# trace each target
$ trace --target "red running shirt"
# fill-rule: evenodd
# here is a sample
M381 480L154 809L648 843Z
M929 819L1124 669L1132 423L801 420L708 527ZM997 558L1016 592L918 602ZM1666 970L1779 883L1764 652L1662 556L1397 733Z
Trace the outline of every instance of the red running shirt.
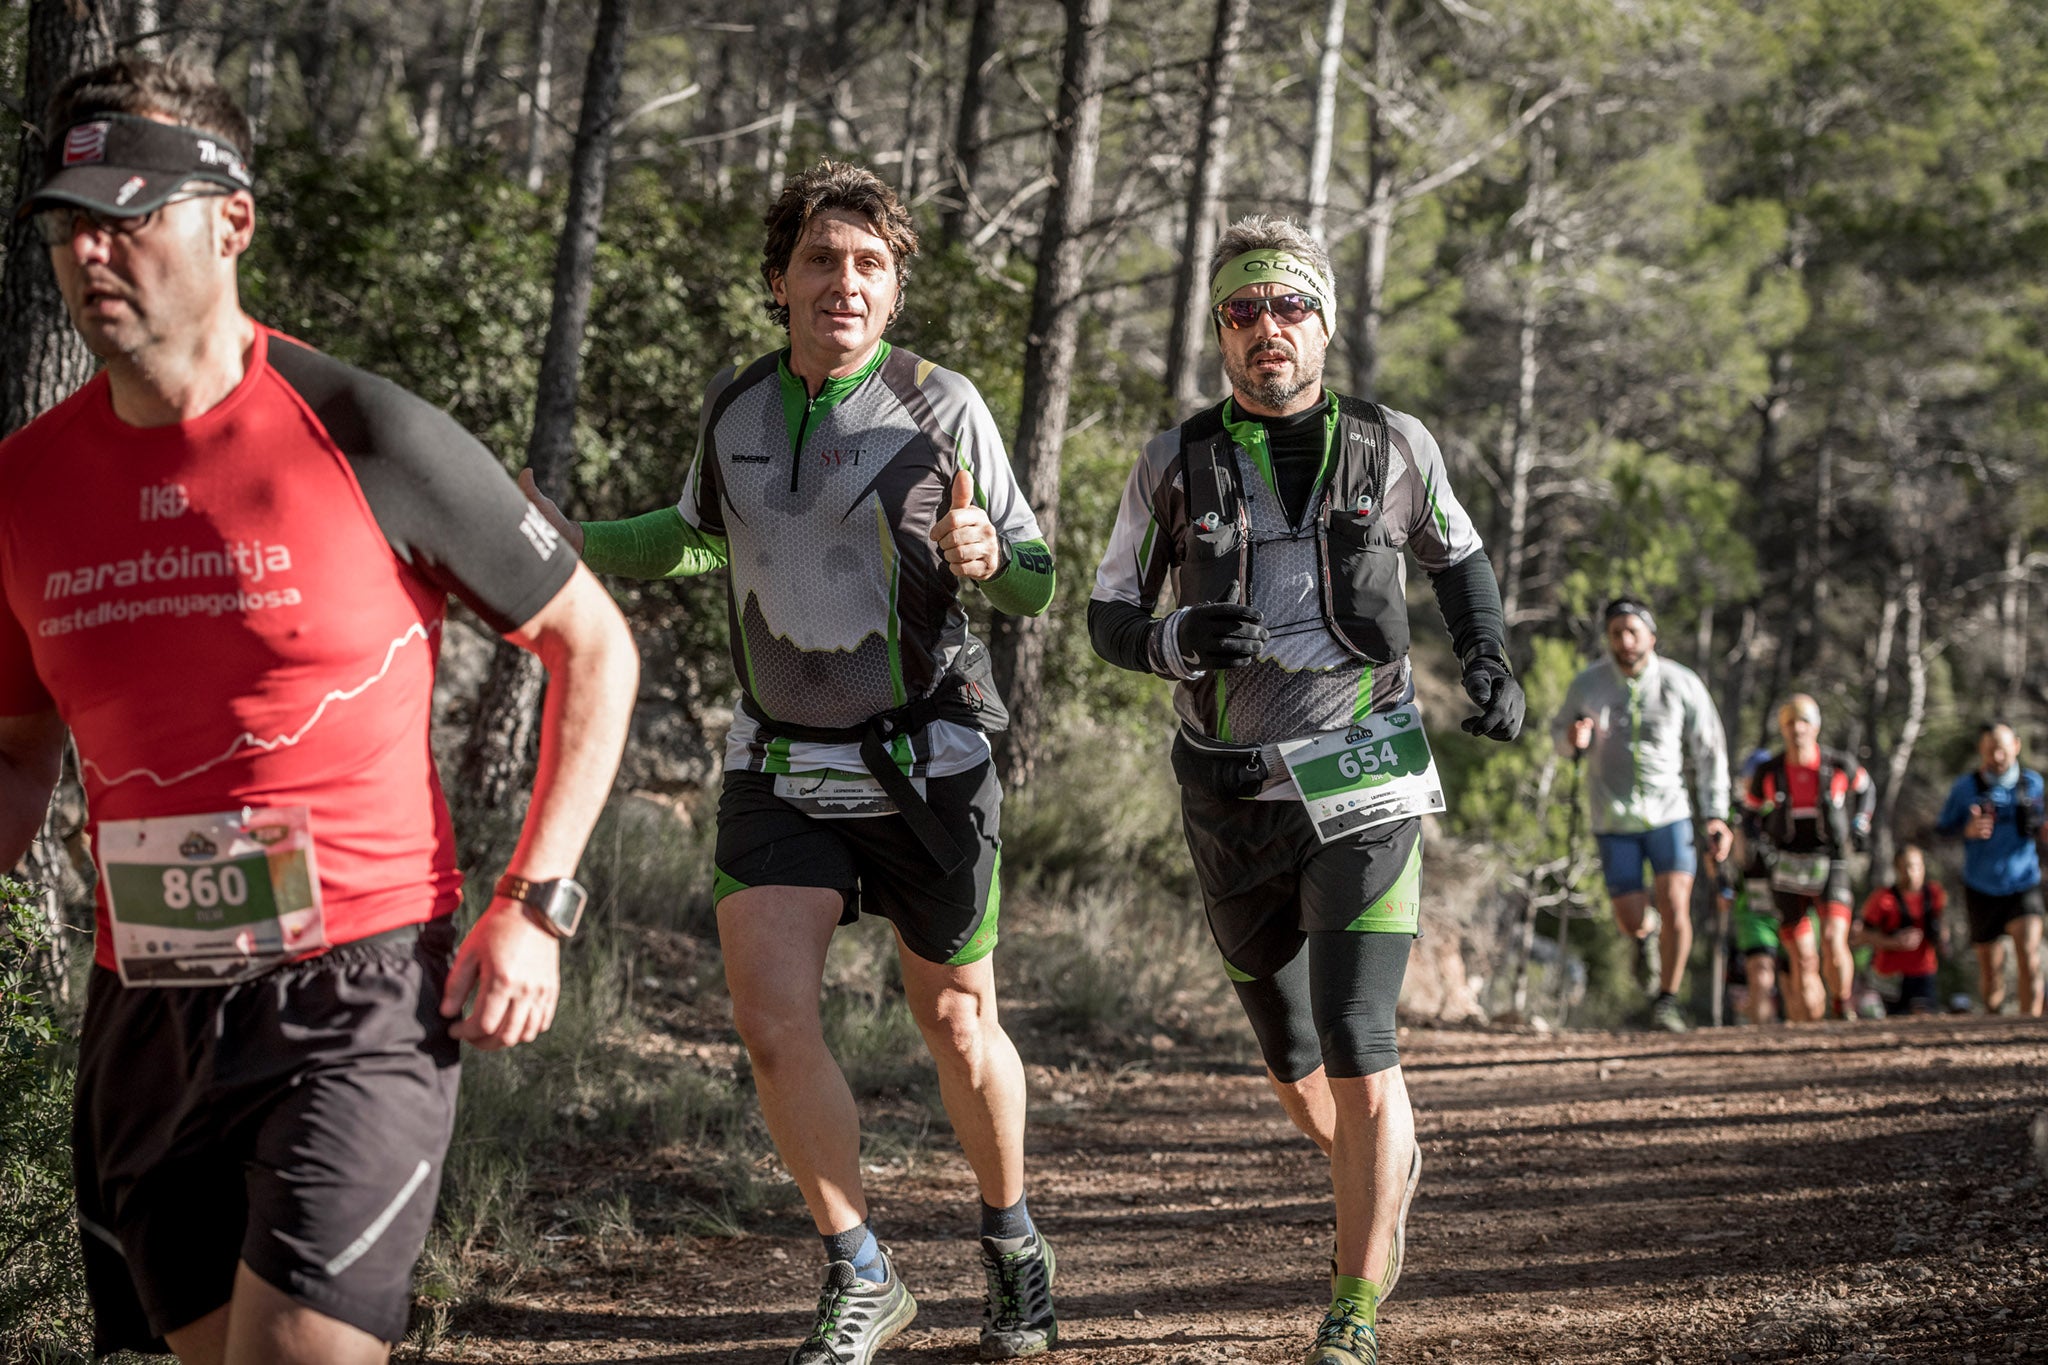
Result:
M1866 900L1861 917L1866 929L1891 935L1909 927L1920 929L1925 936L1920 947L1912 951L1880 950L1873 955L1873 970L1882 975L1933 975L1938 969L1938 957L1933 940L1940 917L1945 908L1945 895L1939 883L1928 882L1918 893L1903 893L1894 888L1879 888Z
M223 402L195 420L156 428L133 428L114 415L105 373L0 445L0 715L23 716L56 707L77 743L92 822L215 812L246 806L309 806L329 938L337 944L452 912L460 897L450 822L429 747L432 687L447 593L453 590L499 631L522 625L569 579L575 556L529 507L493 457L438 408L259 326L243 380ZM102 894L96 960L114 966Z

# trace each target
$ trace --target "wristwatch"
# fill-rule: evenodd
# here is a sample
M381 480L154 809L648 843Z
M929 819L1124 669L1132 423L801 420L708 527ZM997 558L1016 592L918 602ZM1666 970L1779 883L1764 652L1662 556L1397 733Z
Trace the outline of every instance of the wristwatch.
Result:
M520 902L528 918L558 939L568 939L576 933L588 898L588 890L572 878L566 877L536 883L507 872L495 885L495 895Z

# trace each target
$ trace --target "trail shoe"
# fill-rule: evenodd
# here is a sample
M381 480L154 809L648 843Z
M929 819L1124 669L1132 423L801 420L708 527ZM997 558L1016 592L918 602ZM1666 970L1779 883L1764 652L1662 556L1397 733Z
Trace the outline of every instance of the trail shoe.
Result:
M828 1265L811 1333L791 1351L784 1365L869 1365L878 1350L906 1327L916 1316L916 1303L896 1273L885 1248L882 1254L888 1272L886 1282L878 1284L860 1278L850 1261L835 1261Z
M1685 1033L1689 1027L1682 1008L1675 996L1660 994L1653 1003L1650 1015L1651 1029L1674 1033Z
M979 1359L1002 1360L1044 1353L1057 1343L1057 1323L1050 1290L1056 1277L1056 1258L1048 1241L1034 1228L1028 1241L1019 1249L1004 1252L996 1238L981 1238L987 1293L980 1333Z
M1655 908L1645 910L1644 934L1635 940L1634 949L1636 975L1646 995L1655 993L1661 977L1661 959L1659 949L1661 918Z
M1348 1303L1339 1303L1328 1311L1316 1335L1314 1342L1301 1365L1377 1365L1378 1358L1375 1328L1357 1307Z

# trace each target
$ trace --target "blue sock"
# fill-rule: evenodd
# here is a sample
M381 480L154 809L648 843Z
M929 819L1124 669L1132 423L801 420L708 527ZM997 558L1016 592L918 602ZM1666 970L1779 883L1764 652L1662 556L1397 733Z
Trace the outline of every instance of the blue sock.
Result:
M886 1282L887 1272L877 1240L868 1223L864 1221L853 1228L839 1233L821 1235L828 1261L848 1261L861 1279L878 1284Z
M1024 1197L1020 1196L1016 1203L1006 1208L996 1208L984 1202L980 1204L980 1237L996 1240L1005 1252L1019 1250L1032 1235L1033 1227Z

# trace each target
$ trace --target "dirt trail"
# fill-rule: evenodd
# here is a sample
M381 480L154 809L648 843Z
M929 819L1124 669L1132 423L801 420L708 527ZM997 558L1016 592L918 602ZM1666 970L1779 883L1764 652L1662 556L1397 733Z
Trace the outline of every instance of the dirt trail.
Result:
M1693 1035L1413 1033L1404 1050L1427 1166L1410 1225L1409 1267L1381 1322L1385 1362L2048 1361L2048 1195L2028 1132L2048 1103L2048 1026L1982 1018ZM1062 1350L1067 1365L1278 1365L1299 1360L1324 1295L1331 1206L1321 1157L1287 1125L1259 1077L1238 1064L1221 1074L1177 1062L1173 1072L1038 1071L1033 1075L1032 1209L1059 1247ZM816 1244L799 1218L780 1219L771 1235L648 1247L605 1273L565 1255L556 1277L496 1306L462 1314L430 1360L660 1361L776 1365L806 1321L817 1278ZM967 1236L974 1191L963 1162L950 1152L873 1174L874 1217L921 1302L919 1320L881 1358L922 1365L971 1360L981 1287Z

